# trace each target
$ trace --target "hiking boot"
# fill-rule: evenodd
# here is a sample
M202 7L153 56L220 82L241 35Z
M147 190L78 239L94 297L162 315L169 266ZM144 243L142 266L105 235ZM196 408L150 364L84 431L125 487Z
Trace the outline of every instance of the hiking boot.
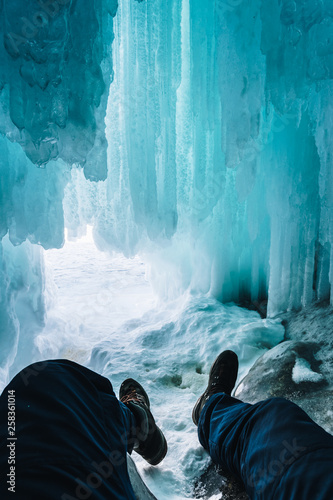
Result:
M208 385L204 393L200 396L195 405L192 412L192 419L195 425L198 425L200 414L205 404L212 395L218 393L223 393L230 395L235 385L238 372L238 356L232 351L226 350L219 355L214 362L210 370L209 376Z
M136 442L133 449L145 459L150 465L157 465L163 460L167 452L167 443L163 433L156 424L153 416L150 410L150 402L147 394L141 385L133 379L129 378L124 381L121 385L119 393L119 399L128 407L135 417L137 425L135 432Z

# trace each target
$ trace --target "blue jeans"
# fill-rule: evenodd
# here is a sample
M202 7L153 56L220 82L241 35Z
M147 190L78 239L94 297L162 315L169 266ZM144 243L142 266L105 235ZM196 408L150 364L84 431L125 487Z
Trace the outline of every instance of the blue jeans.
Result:
M37 499L68 500L86 500L135 499L127 470L126 452L131 451L134 443L136 422L133 415L125 405L118 401L109 380L82 366L67 360L53 360L31 365L20 372L5 389L0 398L0 498L11 498L11 480L15 485L13 497L17 500ZM13 401L11 394L15 394L15 436L10 437L8 426L8 401ZM10 458L14 459L13 465L9 463Z
M333 437L312 421L304 411L292 402L281 398L273 398L251 405L240 401L223 393L212 395L205 405L200 416L198 428L199 441L209 453L213 461L226 471L236 476L242 481L247 492L252 500L333 500Z

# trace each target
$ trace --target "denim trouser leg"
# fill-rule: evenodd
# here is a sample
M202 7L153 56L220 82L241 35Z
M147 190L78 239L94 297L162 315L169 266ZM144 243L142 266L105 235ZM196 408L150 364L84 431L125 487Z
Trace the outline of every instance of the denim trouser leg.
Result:
M137 424L133 415L127 407L116 398L111 382L100 375L82 366L67 360L51 360L30 365L17 374L0 396L0 498L10 498L7 481L10 470L8 443L12 446L15 457L14 466L15 500L39 499L58 500L76 500L80 499L99 500L134 500L135 496L127 471L127 452L132 451ZM15 404L15 439L8 439L8 398L11 393Z
M212 395L204 407L200 416L198 428L199 441L211 456L213 461L224 469L241 479L251 499L273 500L332 500L333 496L333 437L312 421L308 415L294 403L281 398L273 398L251 405L240 401L223 393ZM316 465L320 458L320 467Z

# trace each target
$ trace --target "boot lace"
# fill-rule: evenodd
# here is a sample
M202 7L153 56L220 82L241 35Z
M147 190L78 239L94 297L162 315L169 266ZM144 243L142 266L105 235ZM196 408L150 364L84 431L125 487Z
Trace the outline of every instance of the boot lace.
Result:
M120 399L122 403L127 404L130 402L135 402L137 403L146 405L145 399L144 396L141 395L137 393L135 389L133 389Z

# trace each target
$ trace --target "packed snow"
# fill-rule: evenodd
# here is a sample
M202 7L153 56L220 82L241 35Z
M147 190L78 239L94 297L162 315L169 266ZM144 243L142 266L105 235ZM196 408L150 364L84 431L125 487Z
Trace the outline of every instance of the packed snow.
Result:
M323 375L312 370L310 364L307 360L301 358L297 358L294 366L292 372L292 378L295 383L307 382L308 381L312 382L316 382L320 381L324 379Z

